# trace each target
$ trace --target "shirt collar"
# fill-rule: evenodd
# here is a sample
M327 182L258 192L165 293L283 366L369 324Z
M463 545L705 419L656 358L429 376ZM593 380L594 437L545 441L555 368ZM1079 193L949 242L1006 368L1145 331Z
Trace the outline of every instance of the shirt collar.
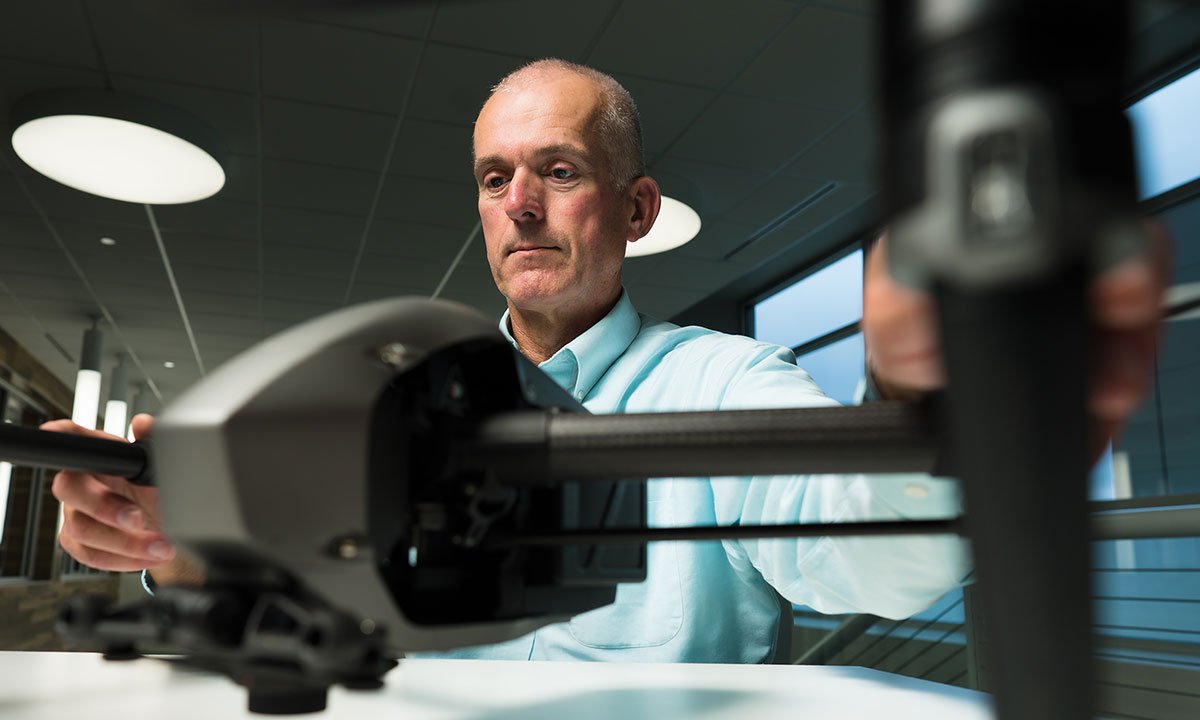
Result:
M621 297L611 311L603 318L538 366L579 400L587 396L599 380L632 343L641 327L641 320L627 293L622 289ZM509 327L510 313L506 310L500 321L500 330L508 341L519 349Z

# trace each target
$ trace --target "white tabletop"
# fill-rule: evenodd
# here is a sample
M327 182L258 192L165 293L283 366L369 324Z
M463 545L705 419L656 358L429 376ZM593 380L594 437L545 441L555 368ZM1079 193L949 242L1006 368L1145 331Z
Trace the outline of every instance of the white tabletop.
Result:
M840 720L991 720L990 702L986 694L861 668L839 667L407 660L387 675L384 690L357 692L334 688L324 714L303 716L329 720L484 720L557 720L646 719L754 720L799 719ZM177 670L157 661L107 662L89 653L0 652L0 717L27 720L82 718L89 720L208 720L267 717L248 713L245 690L222 677Z

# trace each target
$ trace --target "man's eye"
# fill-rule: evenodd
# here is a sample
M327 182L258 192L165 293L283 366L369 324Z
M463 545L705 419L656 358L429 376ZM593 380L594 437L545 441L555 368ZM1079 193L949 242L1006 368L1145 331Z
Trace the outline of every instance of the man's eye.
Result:
M574 171L568 168L554 168L550 171L550 175L554 178L560 180L565 180L573 178L575 175Z
M485 187L492 189L496 189L500 187L504 184L505 180L502 176L494 175L485 178L484 183Z

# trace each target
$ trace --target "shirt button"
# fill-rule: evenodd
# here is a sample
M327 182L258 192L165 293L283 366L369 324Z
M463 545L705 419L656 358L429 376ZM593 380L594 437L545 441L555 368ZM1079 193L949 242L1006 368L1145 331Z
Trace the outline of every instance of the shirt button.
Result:
M929 495L929 489L925 486L920 484L913 483L905 485L904 489L904 494L910 498L920 500L926 499Z

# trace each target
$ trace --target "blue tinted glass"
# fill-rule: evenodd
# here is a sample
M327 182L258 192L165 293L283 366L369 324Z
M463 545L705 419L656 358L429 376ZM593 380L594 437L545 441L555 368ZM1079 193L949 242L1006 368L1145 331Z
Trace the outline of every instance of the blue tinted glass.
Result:
M755 338L787 347L795 347L843 326L860 320L862 315L862 251L859 250L754 305Z
M1200 177L1200 141L1196 136L1197 124L1200 120L1200 69L1166 86L1134 104L1127 111L1133 126L1141 199L1152 197Z
M859 333L803 355L797 359L797 364L809 373L826 394L844 404L853 404L856 398L858 387L864 376L864 349L862 333Z
M1092 468L1089 479L1089 491L1088 495L1090 500L1101 501L1118 499L1117 489L1115 485L1113 462L1113 452L1111 443L1109 443L1101 457Z

